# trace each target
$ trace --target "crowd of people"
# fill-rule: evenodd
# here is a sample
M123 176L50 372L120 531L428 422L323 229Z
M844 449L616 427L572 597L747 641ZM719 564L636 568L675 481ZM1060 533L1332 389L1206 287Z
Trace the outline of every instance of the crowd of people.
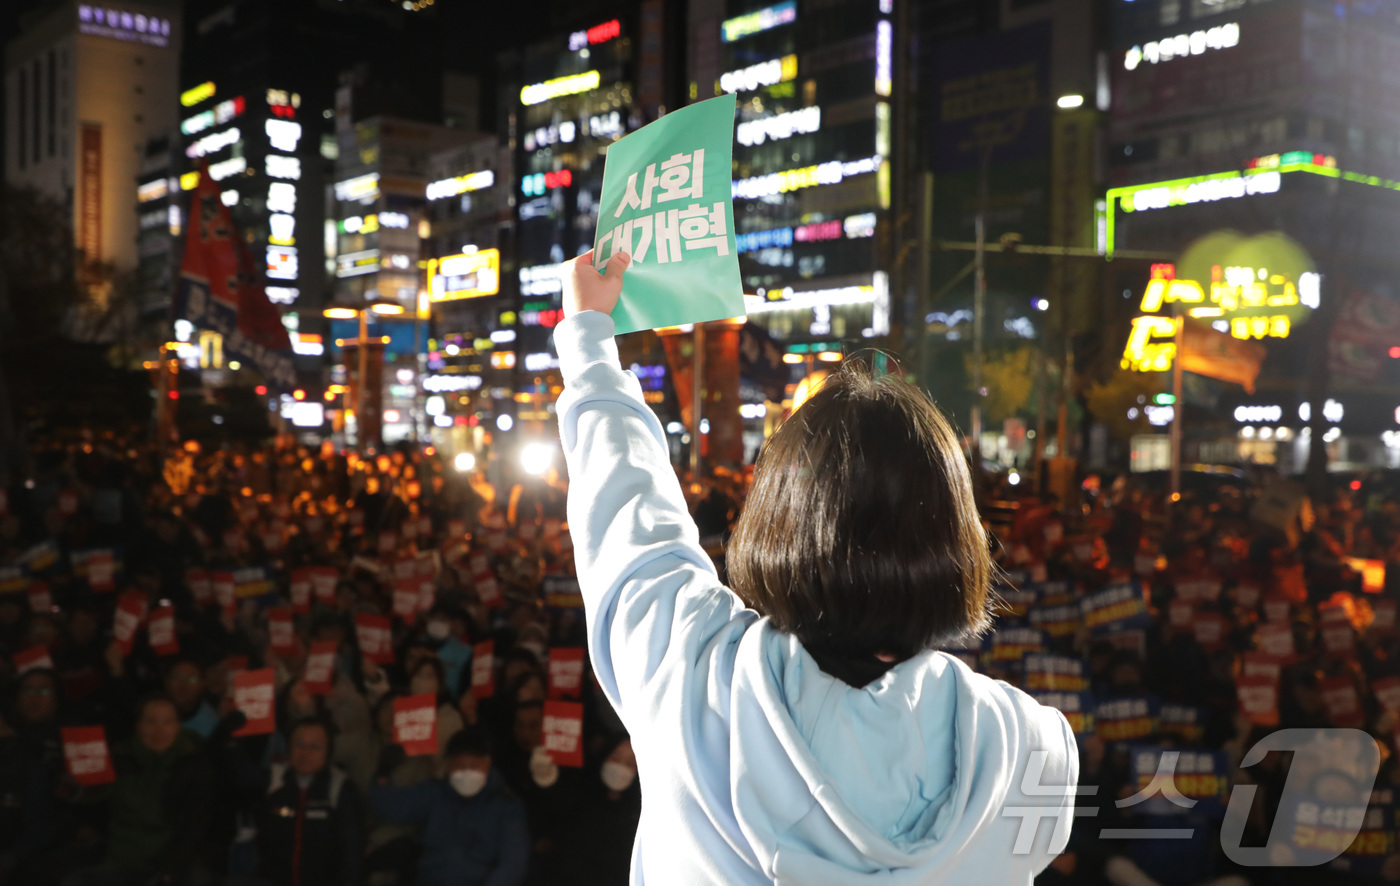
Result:
M459 475L429 450L405 447L369 458L281 438L264 447L162 451L110 432L52 441L33 452L31 473L0 497L0 884L307 886L626 884L642 798L629 734L591 677L561 480L554 475L496 488L477 475ZM1400 880L1395 743L1400 717L1400 639L1395 620L1400 571L1400 503L1339 487L1336 496L1312 502L1280 481L1202 491L1170 506L1124 477L1101 488L1091 481L1073 502L1023 492L993 538L1001 568L995 627L986 637L949 642L947 651L1063 710L1081 744L1081 791L1068 850L1041 876L1045 882L1120 885ZM743 501L743 472L686 485L701 533L722 564L722 540ZM1338 727L1308 740L1334 743L1308 768L1275 755L1245 759L1272 735L1293 727ZM1243 836L1224 826L1226 806L1241 786L1256 789ZM1228 846L1267 847L1270 867L1244 865ZM1370 791L1366 761L1380 755L1380 774Z

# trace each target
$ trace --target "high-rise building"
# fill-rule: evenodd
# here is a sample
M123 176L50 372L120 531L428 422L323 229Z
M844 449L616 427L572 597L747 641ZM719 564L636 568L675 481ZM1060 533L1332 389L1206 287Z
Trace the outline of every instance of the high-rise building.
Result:
M1147 250L1162 255L1160 267L1116 263L1112 290L1122 292L1110 342L1126 366L1147 370L1168 368L1172 361L1170 301L1180 299L1192 318L1266 354L1254 394L1237 385L1212 382L1212 395L1175 405L1186 414L1187 460L1256 461L1299 470L1307 459L1313 432L1322 437L1332 459L1362 465L1390 465L1400 457L1393 421L1400 371L1392 346L1400 337L1400 299L1394 284L1400 265L1392 234L1400 223L1400 115L1391 85L1400 74L1400 17L1390 3L1315 4L1304 0L1259 0L1253 3L1147 0L1113 6L1112 106L1108 152L1110 179L1100 229L1104 251ZM1246 239L1278 232L1302 248L1303 257L1217 239L1184 266L1186 250L1206 235L1231 231ZM1165 287L1174 297L1163 304L1154 295Z
M877 247L876 231L890 204L891 106L894 46L891 2L800 5L792 0L775 3L730 0L718 25L721 71L715 81L694 82L695 98L734 92L738 97L733 192L737 238L749 316L780 340L805 343L884 336L889 332L889 284Z
M479 450L482 432L496 420L494 403L514 403L515 304L513 288L502 288L502 278L514 277L511 151L493 136L482 136L469 144L434 155L428 163L427 209L428 235L423 241L428 311L432 329L420 384L426 414L434 425L433 439L440 449L453 453ZM496 356L497 348L512 357Z
M328 216L327 188L341 181L334 176L341 148L337 140L338 118L352 121L378 113L383 104L398 104L406 117L440 115L443 84L432 3L326 2L319 0L190 0L178 102L184 166L181 188L193 187L201 162L207 163L240 230L260 263L268 299L279 305L294 336L309 335L298 368L307 373L320 369L314 337L324 330L321 311L335 287L337 265L327 260L336 237L327 235L327 219L337 224L335 212ZM376 85L355 95L357 108L338 107L341 73L360 65L360 78ZM393 268L412 277L417 251L402 243L410 268ZM372 158L345 157L343 163L374 162ZM380 62L364 63L371 46ZM416 292L416 281L406 281L400 287ZM406 81L416 81L417 89L400 88ZM405 241L415 232L403 230Z
M182 25L178 4L147 0L97 5L67 0L42 7L23 19L19 34L5 46L6 134L5 181L30 187L71 206L75 241L83 262L108 264L123 272L137 268L141 225L132 191L142 172L146 143L175 129Z

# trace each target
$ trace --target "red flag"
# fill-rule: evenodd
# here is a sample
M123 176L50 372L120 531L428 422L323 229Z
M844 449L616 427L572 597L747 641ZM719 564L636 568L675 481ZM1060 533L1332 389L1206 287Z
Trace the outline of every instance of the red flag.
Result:
M401 745L408 756L422 756L435 754L438 749L436 698L430 693L394 699L394 741Z
M473 654L471 676L471 690L473 697L480 699L490 697L494 694L494 641L489 640L476 644L473 648Z
M393 663L394 658L392 646L391 625L388 618L364 613L356 615L356 635L361 653L370 660L379 664Z
M148 640L153 650L160 656L167 656L177 654L179 649L175 628L175 609L169 605L157 607L151 613L147 624Z
M584 667L584 648L554 648L549 651L548 662L548 694L551 699L577 698L581 695Z
M583 766L583 752L582 729L583 709L581 703L551 700L545 702L542 741L543 746L550 757L558 765L578 768Z
M173 317L187 320L199 328L215 330L224 336L224 354L256 366L268 382L287 389L296 383L290 341L277 308L267 299L251 252L234 227L227 207L222 202L219 188L210 175L206 161L201 161L200 183L192 193L186 221L186 240Z
M233 682L234 706L247 717L247 723L233 735L240 736L271 734L275 728L275 675L273 669L266 668L254 671L246 671L235 674Z
M109 752L103 726L86 727L65 727L60 730L65 761L68 771L75 781L84 786L94 786L114 782L116 777Z
M314 642L307 657L303 673L303 682L308 693L315 695L325 695L330 693L333 684L338 644L335 640Z

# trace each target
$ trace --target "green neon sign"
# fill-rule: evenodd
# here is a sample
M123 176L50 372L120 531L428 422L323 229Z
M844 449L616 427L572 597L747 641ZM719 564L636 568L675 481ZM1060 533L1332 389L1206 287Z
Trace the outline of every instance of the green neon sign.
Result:
M1131 213L1243 197L1275 193L1280 189L1282 175L1302 172L1400 192L1400 181L1339 170L1332 158L1301 151L1295 151L1256 159L1251 167L1242 171L1218 173L1111 189L1107 191L1104 224L1104 254L1111 259L1115 250L1116 220L1117 212Z

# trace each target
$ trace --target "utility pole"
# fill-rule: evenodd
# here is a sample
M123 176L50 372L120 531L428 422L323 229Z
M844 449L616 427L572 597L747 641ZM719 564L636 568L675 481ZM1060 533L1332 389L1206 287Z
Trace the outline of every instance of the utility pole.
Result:
M701 427L703 408L703 383L705 334L703 323L695 323L693 328L692 385L693 426L690 453L690 468L693 484L700 483L702 434Z

